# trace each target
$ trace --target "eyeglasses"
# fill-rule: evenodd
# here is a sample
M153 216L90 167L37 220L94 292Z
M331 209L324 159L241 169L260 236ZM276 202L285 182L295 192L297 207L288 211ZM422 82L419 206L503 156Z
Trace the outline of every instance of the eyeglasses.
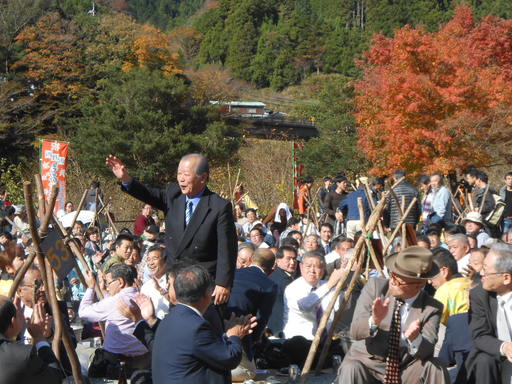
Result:
M35 279L34 284L25 284L21 287L27 287L32 288L36 287L37 289L41 289L45 286L43 286L43 281L41 280L36 280Z
M109 281L111 282L106 282L107 287L108 287L114 282L118 281L118 279L114 279L114 280Z
M485 277L494 275L498 275L507 273L509 272L500 272L488 273L483 270L482 269L481 273L482 277L486 276Z

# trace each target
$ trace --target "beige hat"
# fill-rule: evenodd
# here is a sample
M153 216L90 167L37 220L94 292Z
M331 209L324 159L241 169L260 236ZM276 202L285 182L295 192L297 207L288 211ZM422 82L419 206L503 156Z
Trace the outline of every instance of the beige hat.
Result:
M386 258L385 263L388 270L402 277L421 280L429 279L435 276L439 273L439 268L433 261L433 254L429 249L419 246L411 246L398 253L395 253Z
M477 212L469 212L466 216L462 221L463 226L467 220L468 221L469 221L483 225L483 220L481 214Z

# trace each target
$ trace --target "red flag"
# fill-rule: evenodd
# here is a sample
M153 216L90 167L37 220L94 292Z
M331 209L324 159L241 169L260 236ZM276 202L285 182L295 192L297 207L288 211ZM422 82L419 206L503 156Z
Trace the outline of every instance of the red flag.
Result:
M45 198L48 202L52 186L57 184L59 187L59 192L54 212L64 209L66 200L66 174L69 143L60 141L41 139L40 142L40 166Z

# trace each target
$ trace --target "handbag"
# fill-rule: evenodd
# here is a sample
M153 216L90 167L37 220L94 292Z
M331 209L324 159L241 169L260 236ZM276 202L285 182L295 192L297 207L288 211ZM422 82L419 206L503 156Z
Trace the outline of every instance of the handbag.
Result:
M105 378L111 380L117 380L120 378L121 368L121 363L120 359L113 354L101 348L97 348L94 353L94 355L88 369L88 376L92 378Z

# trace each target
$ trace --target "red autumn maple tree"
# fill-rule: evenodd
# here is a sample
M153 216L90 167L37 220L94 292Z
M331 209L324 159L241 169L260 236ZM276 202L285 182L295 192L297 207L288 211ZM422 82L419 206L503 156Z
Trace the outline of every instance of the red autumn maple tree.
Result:
M465 167L470 164L480 165L490 160L492 154L486 144L492 135L496 125L492 118L500 108L512 105L512 21L489 16L479 23L475 23L471 8L467 6L458 6L451 21L434 33L427 32L422 28L412 28L408 26L396 31L394 37L388 38L379 34L374 37L373 44L360 64L364 71L364 76L356 85L356 118L360 146L372 164L372 173L387 173L395 168L403 168L414 174L422 172L443 171Z

